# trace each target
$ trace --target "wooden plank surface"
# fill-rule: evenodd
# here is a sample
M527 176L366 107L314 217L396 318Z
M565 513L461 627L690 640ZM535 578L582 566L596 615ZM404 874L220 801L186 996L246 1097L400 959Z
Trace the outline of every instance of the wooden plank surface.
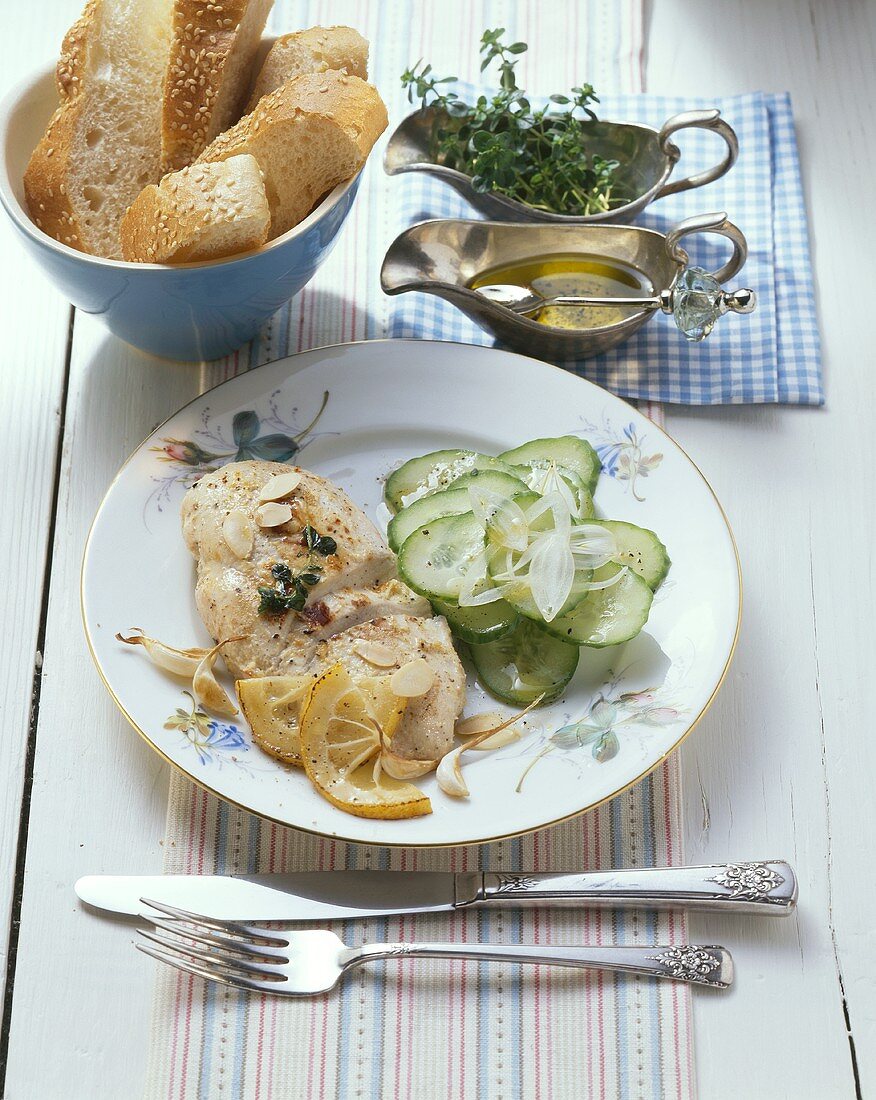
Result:
M0 218L0 321L4 329L3 361L0 367L0 407L3 417L0 452L6 487L7 514L0 526L0 565L4 582L0 587L0 684L5 752L0 779L0 865L7 870L0 884L0 973L5 974L11 919L18 909L13 897L21 812L29 761L31 713L38 690L47 546L50 538L57 473L57 447L62 410L69 333L73 309L23 253L5 216ZM22 20L15 33L0 34L0 71L3 75L3 92L47 56L46 39L59 44L66 18L59 3L50 3L37 20Z
M130 925L97 920L80 909L70 887L80 874L138 867L160 870L168 778L165 764L135 735L115 707L94 668L81 631L78 572L91 519L117 469L152 427L211 383L198 368L150 359L109 336L97 320L78 314L72 356L45 652L21 928L10 1036L6 1097L132 1097L139 1094L144 1073L153 967L132 948ZM55 983L59 968L41 945L56 940L72 945L59 971L63 979L48 998L41 992ZM55 1056L34 1061L34 1051L51 1042ZM124 545L119 547L119 566L124 567Z
M791 90L795 111L815 260L828 404L821 410L768 408L668 411L667 428L699 460L729 513L742 552L745 593L743 629L731 677L702 728L683 748L688 860L785 853L801 874L801 905L793 924L757 929L724 921L694 919L692 935L733 945L739 964L740 983L721 1008L696 1000L696 1046L704 1097L728 1095L727 1057L744 1095L848 1096L876 1091L876 995L869 844L861 815L871 813L870 780L876 761L865 699L876 652L869 620L873 604L873 436L866 426L872 405L873 373L862 262L876 250L876 230L866 212L876 197L876 144L868 91L875 84L876 4L735 3L656 3L651 11L647 90L696 94Z
M868 784L876 759L864 698L874 647L866 625L872 605L872 437L867 424L873 389L866 324L866 258L876 239L865 216L873 189L874 5L855 0L837 6L782 0L756 5L735 0L656 0L649 13L648 86L652 91L695 94L790 89L794 97L814 243L828 382L828 409L670 410L666 425L702 466L727 508L741 546L746 586L745 622L736 663L716 705L684 749L688 860L783 856L795 861L801 878L801 912L789 922L694 920L695 936L732 947L739 963L738 985L730 996L696 998L698 1071L702 1097L854 1097L852 1029L862 1096L876 1092L876 997L873 942L866 911L874 892L860 877L868 864ZM75 328L61 465L23 905L10 1031L7 1098L127 1097L139 1095L145 1066L152 967L130 948L130 927L81 913L69 888L79 874L107 869L159 870L166 795L165 768L121 721L91 665L79 626L78 575L83 543L94 510L118 465L152 426L211 381L209 372L151 361L108 337L94 319L79 316ZM32 389L20 390L31 421L19 431L20 471L33 479L53 438L44 415L61 390L64 339L39 333L45 351L21 337L33 365L60 362L36 405ZM55 43L75 4L45 0L33 14L33 41ZM43 322L52 297L37 278L17 301ZM39 552L48 524L44 514L32 524L32 547L13 548L12 569ZM30 685L15 674L13 702L26 715ZM59 940L70 945L60 965L44 949ZM33 627L34 600L11 611Z

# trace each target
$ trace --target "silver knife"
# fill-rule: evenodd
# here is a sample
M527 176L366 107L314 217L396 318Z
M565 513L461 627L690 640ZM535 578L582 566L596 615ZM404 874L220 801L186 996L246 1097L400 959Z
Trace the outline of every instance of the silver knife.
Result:
M216 919L256 921L320 921L461 910L473 907L506 908L565 906L628 908L684 908L782 916L791 913L797 901L796 875L785 861L767 861L702 866L545 873L401 871L332 871L236 876L84 876L74 884L78 897L89 905L122 914L140 915L145 907L142 899L154 900Z

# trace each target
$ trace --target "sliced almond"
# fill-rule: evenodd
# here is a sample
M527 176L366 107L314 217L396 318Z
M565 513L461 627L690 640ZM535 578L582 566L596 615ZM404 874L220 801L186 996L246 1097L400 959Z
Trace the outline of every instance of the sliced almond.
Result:
M225 517L222 527L223 538L230 549L238 558L244 559L249 557L253 547L254 533L252 525L245 513L240 510L233 510Z
M432 688L436 679L435 672L425 659L418 658L403 665L394 672L390 680L390 688L394 694L401 697L413 698L423 696Z
M389 668L397 665L397 657L393 650L388 646L380 642L363 639L356 641L352 647L352 651L368 663L378 668Z
M267 481L258 494L258 501L268 502L279 501L289 497L300 483L302 479L301 473L293 470L273 476Z
M456 723L455 731L458 736L468 737L480 734L490 730L494 730L504 722L505 716L496 711L488 711L462 718Z
M292 519L293 509L287 504L269 502L262 505L257 509L256 518L258 525L263 528L271 528L279 526Z

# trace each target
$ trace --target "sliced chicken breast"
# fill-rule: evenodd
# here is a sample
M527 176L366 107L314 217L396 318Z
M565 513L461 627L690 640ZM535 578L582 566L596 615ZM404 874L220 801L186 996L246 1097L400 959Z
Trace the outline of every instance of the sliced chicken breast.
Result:
M395 560L376 528L342 490L315 474L279 463L247 461L230 464L203 477L186 493L181 510L184 540L197 560L196 604L204 622L215 639L246 635L246 640L228 645L223 653L232 672L242 677L278 672L283 652L290 643L303 653L298 663L306 663L308 647L300 644L327 627L336 615L350 615L357 600L348 594L351 589L363 589L370 594L362 599L381 604L375 614L384 614L397 593L401 601L397 610L409 611L412 594L406 589L379 589L395 576ZM270 569L282 562L296 575L315 566L320 581L310 588L303 614L292 612L279 616L259 615L259 588L276 588L277 582ZM302 479L284 503L292 510L290 520L268 528L260 525L258 513L264 502L258 498L262 488L276 475L294 470ZM336 553L326 556L311 553L302 536L307 525L336 541ZM232 548L226 535L225 520L233 514L238 525L253 536L248 553Z
M394 557L376 528L344 492L329 481L301 468L261 461L234 462L206 475L187 492L182 505L182 527L186 543L197 562L196 606L213 638L242 638L224 647L224 659L235 678L317 672L340 660L352 675L364 674L365 662L355 653L355 639L379 640L397 652L399 665L416 656L426 657L436 674L436 683L427 696L414 700L392 742L399 755L435 760L451 746L454 723L463 706L465 677L444 618L431 618L431 605L396 578ZM307 573L316 578L301 609L260 615L260 589L277 589L278 580L271 568L284 564L293 576ZM260 492L274 476L294 471L301 480L280 503L289 507L292 516L273 526L262 526ZM308 547L303 533L307 526L334 541L334 552L322 556Z

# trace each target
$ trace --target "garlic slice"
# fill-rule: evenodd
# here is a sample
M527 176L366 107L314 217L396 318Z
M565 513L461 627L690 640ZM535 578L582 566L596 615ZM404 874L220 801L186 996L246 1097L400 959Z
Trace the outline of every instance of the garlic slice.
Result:
M479 740L476 744L469 743L468 747L476 751L486 751L495 750L517 741L521 738L522 734L519 728L515 726L509 726L492 733L483 740Z
M194 676L201 662L210 651L199 647L194 647L183 649L172 647L145 635L141 628L130 628L141 632L127 637L119 633L115 634L116 639L125 644L142 646L151 660L164 670L189 679Z
M373 666L381 668L390 668L397 664L397 658L395 652L388 646L383 643L366 639L360 639L355 642L351 648L354 653Z
M193 691L196 701L206 709L221 716L233 717L239 713L234 703L216 678L213 668L221 650L225 645L233 641L241 641L241 636L222 640L204 655L197 668L192 681Z
M434 670L424 658L416 658L403 665L394 672L390 680L390 688L395 695L405 698L415 698L425 695L434 685L436 678Z
M496 749L519 738L521 732L513 725L541 702L544 697L543 693L522 711L499 723L478 733L464 744L450 751L439 761L436 773L436 778L440 789L451 797L464 798L469 796L469 791L462 774L461 765L462 753L470 749ZM463 719L459 725L464 725L466 721L470 722L474 719L482 720L486 716L478 715L469 720ZM510 738L504 740L503 735L514 733Z
M468 797L470 792L463 778L460 763L460 756L467 746L464 745L448 752L439 762L436 772L436 779L441 790L450 797L463 798Z
M478 739L478 743L470 746L478 751L486 751L501 748L520 739L521 731L515 726L507 724L503 715L496 711L487 711L461 719L457 723L455 729L457 735L463 737L473 737L483 734L491 734L484 740Z
M393 752L390 746L391 738L387 736L381 724L372 717L371 719L379 737L380 749L374 768L374 781L378 782L381 770L391 777L400 781L404 781L424 775L436 768L438 761L404 758Z
M381 768L391 777L400 780L407 780L416 778L434 770L439 762L435 760L422 760L405 758L393 753L391 749L387 748L385 742L380 755Z
M249 519L243 511L237 509L231 511L225 518L222 525L222 532L224 540L233 553L240 559L248 558L252 550L254 538L254 531Z
M504 721L504 717L499 711L488 711L465 717L458 720L455 727L455 732L458 736L467 737L494 730Z
M293 511L291 505L271 502L260 505L256 512L256 521L261 528L270 528L282 525L292 519Z
M302 474L293 470L270 477L258 494L258 501L267 502L279 501L291 495L301 482Z

